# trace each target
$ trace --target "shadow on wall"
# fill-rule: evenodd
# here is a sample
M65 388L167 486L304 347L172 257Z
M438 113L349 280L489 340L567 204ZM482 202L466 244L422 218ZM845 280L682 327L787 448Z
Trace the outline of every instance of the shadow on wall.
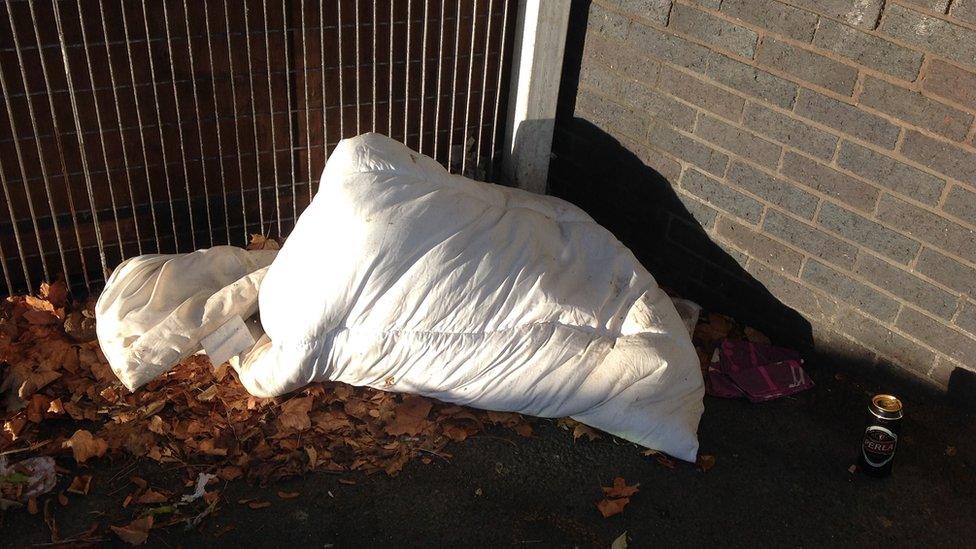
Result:
M573 2L569 26L557 116L548 192L580 206L627 245L662 285L710 310L728 314L743 323L764 331L780 343L808 352L814 350L811 324L798 313L778 300L733 257L711 239L701 225L713 222L700 212L689 211L665 176L651 167L654 153L639 145L623 143L589 121L574 116L575 104L590 1ZM521 127L516 139L533 134L531 128ZM545 121L531 123L542 125Z

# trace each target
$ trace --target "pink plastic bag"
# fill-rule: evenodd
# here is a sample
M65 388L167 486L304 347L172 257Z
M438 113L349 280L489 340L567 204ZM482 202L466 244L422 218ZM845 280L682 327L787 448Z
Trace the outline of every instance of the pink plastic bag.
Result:
M753 402L761 402L796 393L808 389L814 385L803 369L800 355L792 350L744 340L725 339L712 357L712 361L708 366L706 378L706 392L713 396L728 398L736 398L744 396Z

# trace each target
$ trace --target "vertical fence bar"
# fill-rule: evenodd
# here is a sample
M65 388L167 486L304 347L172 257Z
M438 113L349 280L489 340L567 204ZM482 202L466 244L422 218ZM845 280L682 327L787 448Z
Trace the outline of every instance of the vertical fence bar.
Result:
M291 43L288 33L289 21L286 0L282 0L282 29L284 60L285 64L286 106L286 114L288 126L288 144L290 175L289 178L291 182L292 192L293 220L297 220L297 199L295 169L295 153L294 138L295 134L292 119L291 86L290 68L291 68L289 52ZM279 237L284 237L281 233L280 220L280 203L279 206Z
M328 135L326 91L325 33L325 20L324 18L325 4L318 1L319 9L320 37L321 88L322 88L321 98L323 131L322 135L323 157L323 161L326 161L328 157ZM311 180L310 180L309 193L309 199L312 200L313 193ZM340 103L340 122L341 120L341 101ZM310 179L313 179L311 175Z
M395 8L395 0L389 0L389 57L388 72L389 70L388 81L388 118L387 135L392 136L393 125L394 83L394 30Z
M465 108L464 125L462 129L462 149L461 174L465 175L467 164L467 135L470 118L471 90L473 79L475 48L475 39L477 35L478 0L474 0L472 11L471 35L469 53L469 61L467 83L465 99Z
M489 161L489 180L493 182L495 173L494 169L496 162L496 140L499 130L499 115L503 69L506 50L506 39L508 30L509 18L508 20L510 0L504 0L505 4L503 12L503 19L501 33L501 47L496 82L496 86L494 110L492 122L492 134Z
M86 260L80 234L77 211L70 183L69 175L65 159L60 127L56 113L49 73L43 55L43 51L35 9L35 2L28 2L34 34L35 42L39 56L39 60L51 117L53 131L55 135L55 141L66 194L78 249L79 258L81 265L83 278L86 288L91 287Z
M377 127L377 45L377 36L378 30L377 28L378 14L377 0L373 0L372 25L372 93L371 116L371 128L374 133Z
M356 131L357 135L361 133L361 98L360 89L361 83L360 62L361 58L360 49L360 45L361 41L360 36L360 4L359 0L355 0L355 11L354 16L355 28L354 32L355 40L355 98L356 104L355 108L356 116Z
M106 23L104 13L103 0L98 0L100 19L104 40L105 51L108 64L108 72L111 84L114 109L122 152L125 175L132 213L132 219L136 240L138 254L143 255L142 236L139 225L139 217L135 200L134 189L131 176L131 169L126 144L127 140L123 134L123 125L117 85ZM141 136L142 127L140 123L139 131Z
M423 153L426 94L426 75L427 55L428 33L429 7L429 0L424 0L424 10L422 34L421 85L421 93L419 129L419 139L418 152Z
M2 162L2 155L0 155L0 181L6 201L8 210L21 264L25 279L25 282L29 292L33 293L33 286L28 268L28 264L19 230L7 179L5 173ZM6 98L9 98L6 87L5 79L0 70L0 82L3 86L2 92ZM13 118L9 116L10 122L13 130ZM13 133L16 140L16 132L14 129ZM3 273L7 275L6 268ZM8 279L8 287L10 283Z
M442 83L443 56L444 50L445 16L445 10L446 0L441 0L440 13L440 24L438 46L438 54L437 77L435 108L434 135L434 149L432 157L436 160L439 153L440 119L441 107Z
M275 208L278 232L278 236L281 237L281 218L279 188L280 184L278 168L277 149L277 142L275 129L273 92L269 32L267 5L267 0L262 0L262 7L264 22L264 35L266 59L266 67L267 85L269 97L269 116L272 160L274 183L274 188Z
M94 111L96 119L96 124L105 172L106 181L108 188L113 217L115 224L120 255L124 260L125 254L123 247L122 237L115 194L111 179L111 171L108 160L108 156L105 143L101 113L98 103L96 91L96 86L89 48L87 34L85 30L83 10L81 0L77 0L76 4L78 9L78 19L81 32L82 42L88 74L91 86Z
M170 180L161 112L159 108L159 97L156 88L156 80L155 65L153 59L151 43L151 35L149 29L147 6L143 4L143 24L146 37L146 48L149 61L150 75L157 122L157 130L160 142L160 146L164 175L166 182L167 197L171 216L174 244L175 249L180 250L176 222L176 217Z
M312 145L310 125L311 125L310 114L311 108L309 98L309 87L308 82L309 78L308 63L309 59L307 47L305 20L305 0L301 0L300 5L301 15L300 20L300 24L302 28L302 44L303 60L302 64L303 70L303 88L305 108L306 151L308 187L310 201L312 196L312 161L311 157L312 153ZM325 138L323 133L323 143Z
M54 10L54 17L64 64L66 84L68 88L70 102L74 119L75 129L79 150L91 211L94 231L102 268L102 276L106 277L109 270L106 262L104 245L97 213L90 171L88 164L83 130L80 119L76 95L69 60L68 52L62 23L56 0L52 0L52 6Z
M482 142L487 91L487 84L489 64L489 53L491 45L492 17L494 5L494 0L489 0L487 15L487 25L484 52L482 82L480 96L480 103L478 129L477 142L475 154L475 169L477 170L481 163Z
M204 13L204 19L208 61L211 79L211 88L213 103L214 122L218 154L218 167L222 193L225 228L225 243L229 245L231 236L227 186L226 182L227 178L224 163L224 154L222 144L222 135L217 97L216 74L214 67L212 37L210 29L210 15L208 2L202 2ZM187 9L186 0L184 0L184 13ZM239 147L234 155L239 157ZM201 136L201 151L203 146ZM236 128L236 115L235 117L235 130Z
M453 154L455 110L457 91L458 63L461 26L461 12L462 2L459 0L457 4L456 24L454 48L452 84L451 91L451 101L449 127L448 154L447 159L447 168L450 173L453 169Z
M24 86L26 103L33 133L35 137L34 141L35 145L46 195L52 219L55 236L66 284L71 285L61 233L50 185L50 181L45 159L39 137L39 133L35 113L31 99L26 70L26 65L23 59L23 54L10 3L6 6L13 40L21 76ZM10 97L4 83L3 92L15 147L19 161L22 166L19 140L11 110ZM11 222L16 225L16 221L12 216ZM41 55L40 49L37 54Z
M260 230L262 235L266 235L264 217L263 201L261 181L262 177L260 167L260 149L258 135L256 107L256 102L254 92L254 84L253 79L254 75L251 52L250 41L250 25L248 15L249 9L245 1L244 8L244 19L245 27L244 36L246 43L246 50L248 62L248 80L251 103L251 118L254 140L255 169L256 173L256 188L258 203ZM245 241L248 237L248 228L245 226ZM242 206L246 211L246 200Z
M225 1L224 6L224 21L226 29L226 41L228 61L228 69L230 81L232 111L234 123L234 134L239 183L240 183L243 232L246 243L248 238L248 227L242 154L238 121L239 117L236 101L236 77L234 69L233 55L231 41L231 31L228 8ZM247 50L248 62L250 66L250 57L249 38L245 36L248 43ZM254 103L252 90L251 100L252 110L252 124L255 120L253 114ZM255 146L257 142L255 130ZM249 76L249 89L250 87L250 74ZM257 162L257 152L255 158Z
M13 286L6 257L6 253L1 242L0 243L0 269L3 273L7 295L13 294L14 290L14 286ZM5 187L5 179L0 175L0 179L3 179ZM0 163L0 170L2 170L2 163Z
M124 9L124 0L119 0L120 10L122 15L123 31L126 46L127 58L132 87L133 98L140 141L143 165L146 181L147 194L152 222L155 247L156 251L160 252L160 235L158 225L158 220L152 188L147 149L143 128L144 128L136 82L129 30ZM99 4L102 21L103 32L107 37L107 30L104 6L100 0ZM122 125L120 116L119 122L120 128L120 135Z
M410 74L411 47L412 0L407 0L406 38L406 54L404 75L404 86L405 90L404 97L404 120L403 143L407 145L408 141L409 106Z
M184 183L187 199L187 210L190 229L191 243L194 249L197 249L196 236L196 228L193 218L193 205L190 187L190 179L188 173L183 134L183 124L177 82L171 36L167 2L162 2L167 50L169 60L171 83L176 113L176 127L179 138L181 165L184 177ZM174 217L174 234L176 229Z
M339 126L340 132L339 139L345 138L344 123L345 115L344 90L343 75L344 71L342 45L343 47L342 36L342 13L341 8L342 4L341 0L336 0L337 16L337 29L338 73L339 95Z
M199 104L198 93L194 63L194 55L189 21L188 2L183 0L184 22L186 34L189 73L191 84L192 96L196 121L197 133L200 149L200 158L205 209L207 224L207 233L209 238L210 246L214 246L213 229L213 222L210 204L210 197L207 170L206 155L202 133L201 112ZM215 124L218 123L215 112ZM225 185L222 179L221 184ZM204 1L204 5L208 2Z

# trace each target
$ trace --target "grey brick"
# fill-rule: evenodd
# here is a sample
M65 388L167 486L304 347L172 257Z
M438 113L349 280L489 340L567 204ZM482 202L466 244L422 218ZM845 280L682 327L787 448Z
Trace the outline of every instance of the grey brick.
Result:
M700 72L704 72L710 58L714 55L706 48L677 36L639 23L635 21L631 24L627 34L627 42L634 51L669 63L691 69Z
M895 326L955 360L966 363L971 363L976 353L976 339L949 327L945 324L937 321L913 309L905 307L899 316Z
M789 243L794 246L830 263L848 269L852 268L857 252L855 247L820 230L773 210L768 210L763 223L763 231Z
M938 172L958 180L972 184L976 184L976 154L960 147L929 137L918 132L908 130L901 146L901 150L905 156Z
M652 86L656 85L661 67L659 62L635 56L621 56L619 52L628 47L616 41L605 39L597 34L587 35L584 47L583 60L581 67L581 79L584 72L590 69L591 65L600 65L608 67L642 83Z
M793 0L792 3L815 12L840 19L851 25L869 29L875 28L884 4L883 0Z
M932 52L963 64L976 65L976 31L961 26L938 18L925 15L895 3L889 3L880 31L885 34L903 41L917 48Z
M957 185L951 189L943 206L943 210L971 224L976 225L976 193Z
M902 264L909 264L921 248L919 243L895 231L850 211L830 203L824 203L818 215L818 222L826 228L848 239L856 242L871 250Z
M949 12L952 17L971 23L976 23L976 1L972 0L955 0L952 4Z
M656 123L651 127L648 140L649 145L669 153L679 159L684 160L698 167L707 172L721 176L724 172L728 162L728 156L691 138L679 133L672 128L660 123Z
M922 85L925 90L959 104L971 110L976 110L976 72L967 71L937 59L932 59L922 80Z
M883 321L890 321L894 319L900 306L897 301L837 270L811 259L805 264L801 278L812 285L823 290L843 303L846 303Z
M756 163L775 169L778 164L782 148L777 144L764 139L744 129L727 123L711 116L702 116L698 122L694 133L702 138L719 146L747 158Z
M922 53L898 45L878 37L828 19L822 19L813 40L813 44L854 61L860 65L869 67L905 80L912 81L917 77L922 61Z
M837 160L838 165L862 177L891 190L931 205L935 205L939 202L945 184L944 180L867 148L845 140L841 145Z
M580 89L576 99L574 115L590 122L618 140L622 138L629 138L640 141L647 135L648 123L635 111L622 106L592 93L584 89Z
M854 272L869 281L874 285L887 291L935 315L945 319L950 319L955 312L956 304L956 298L951 294L907 271L891 265L881 260L867 254L860 254Z
M873 210L880 192L877 188L833 169L790 151L785 155L781 172L795 181L801 184L820 191L857 209L868 212Z
M685 192L676 188L675 193L690 215L706 230L710 230L714 225L719 213L716 209L711 207L692 195Z
M810 42L814 34L818 18L816 14L789 6L773 0L724 0L721 4L721 11L733 17L753 24L802 42Z
M758 35L753 31L707 13L683 4L675 3L672 9L669 25L671 29L691 36L704 42L710 43L720 48L750 59L754 56L758 39Z
M844 95L851 95L856 81L858 72L856 68L828 58L808 50L785 43L770 37L765 37L757 58L759 63L789 74L799 79L821 86Z
M948 106L905 88L900 87L876 78L868 77L864 83L863 89L858 99L859 103L873 108L910 123L951 139L959 141L965 138L973 121L973 115Z
M745 126L765 136L818 157L827 159L832 156L838 140L836 136L811 126L802 121L750 102L745 108L743 118Z
M976 298L976 269L966 265L956 260L928 248L923 248L916 266L916 271L954 290Z
M588 35L594 34L599 35L605 38L615 39L621 41L626 41L630 24L630 19L623 15L607 10L599 4L595 3L591 3L587 21Z
M677 160L657 150L652 149L646 145L630 139L621 139L621 143L636 157L646 166L652 169L662 176L670 182L677 182L680 177L681 171L681 165Z
M843 307L833 320L833 324L837 329L862 343L879 351L883 357L890 359L923 375L935 362L937 355L924 347L887 328L871 318L847 307Z
M957 326L971 334L976 335L976 302L967 299L954 322Z
M721 55L714 55L708 63L706 71L707 76L728 86L747 94L784 108L790 108L795 98L797 87L794 83L748 65Z
M837 130L861 139L892 150L895 145L900 132L899 127L880 117L862 110L852 105L834 99L807 89L800 90L795 110L797 114L831 127Z
M667 22L670 9L671 9L671 0L617 0L617 5L621 10L638 17L658 23L663 24Z
M721 216L716 224L716 234L732 245L744 251L749 255L777 269L794 275L798 275L803 259L803 255L796 251L770 238L755 230Z
M786 277L779 271L762 264L751 261L749 265L749 271L770 293L786 305L795 309L814 323L827 323L836 313L838 306L836 300L817 291L813 291L805 285Z
M659 88L669 94L730 119L738 119L745 103L744 99L718 87L692 76L665 66L659 84Z
M877 218L897 228L904 233L949 252L955 254L968 261L976 262L976 231L966 228L943 217L898 199L887 194L882 199L877 210Z
M687 130L693 128L696 115L696 110L670 97L651 90L643 84L619 76L608 69L595 64L592 64L581 69L580 80L581 89L586 89L595 94L606 97L613 101L636 111L645 119L663 119L673 126Z
M813 218L819 199L788 182L778 179L736 160L729 169L727 179L733 184L758 196L771 203L808 220Z
M758 223L761 217L763 208L761 203L739 192L719 181L693 169L688 169L682 177L681 187L690 193L700 198L711 205L754 224Z
M950 0L905 0L907 2L932 11L937 11L942 13L946 13Z

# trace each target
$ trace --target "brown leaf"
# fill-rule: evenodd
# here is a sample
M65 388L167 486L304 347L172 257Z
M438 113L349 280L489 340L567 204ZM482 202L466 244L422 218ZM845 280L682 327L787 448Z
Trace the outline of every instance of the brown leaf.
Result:
M954 457L957 453L956 447L950 445L946 447L945 451L945 455L949 457Z
M68 291L64 281L58 280L53 283L49 283L45 282L41 284L39 294L42 299L50 303L55 307L61 307L66 304Z
M75 476L67 490L68 493L72 493L80 495L87 495L89 491L92 478L93 477L90 475Z
M428 415L432 407L431 401L423 397L412 395L406 395L396 409L393 422L386 426L385 430L388 434L396 436L401 435L418 435L423 429Z
M627 485L625 480L621 477L616 477L613 481L613 485L610 487L601 487L605 495L610 498L627 497L631 496L639 492L639 483L632 486Z
M697 465L699 469L703 472L707 472L715 466L716 460L714 455L702 454L698 456Z
M597 503L596 505L599 511L604 518L607 518L617 514L621 513L630 500L626 498L604 499Z
M267 501L254 501L247 504L250 509L260 509L270 507L271 503Z
M573 435L574 441L580 438L585 435L591 442L600 438L600 432L588 426L581 423L578 423L573 430Z
M70 439L64 443L64 447L71 447L76 462L82 463L93 457L99 457L104 456L108 448L108 443L103 439L95 437L87 430L77 430Z
M28 499L27 506L28 513L32 515L36 515L39 511L38 505L36 497L32 497Z
M227 467L222 467L217 470L217 474L220 479L227 481L233 480L239 478L243 476L243 472L241 468L236 466L225 466Z
M300 492L292 492L278 491L277 494L279 498L284 499L292 499L296 498L300 496Z
M313 397L304 397L302 398L293 398L285 402L281 406L281 411L278 418L282 428L303 431L311 427L311 422L309 415L313 402Z
M247 247L248 250L276 250L280 249L280 244L276 241L259 234L252 234L251 239Z
M131 545L135 546L144 544L148 538L149 532L153 524L153 515L147 515L124 526L109 526L121 540Z
M149 504L162 503L168 501L169 498L163 494L150 488L140 495L136 501L141 504Z

